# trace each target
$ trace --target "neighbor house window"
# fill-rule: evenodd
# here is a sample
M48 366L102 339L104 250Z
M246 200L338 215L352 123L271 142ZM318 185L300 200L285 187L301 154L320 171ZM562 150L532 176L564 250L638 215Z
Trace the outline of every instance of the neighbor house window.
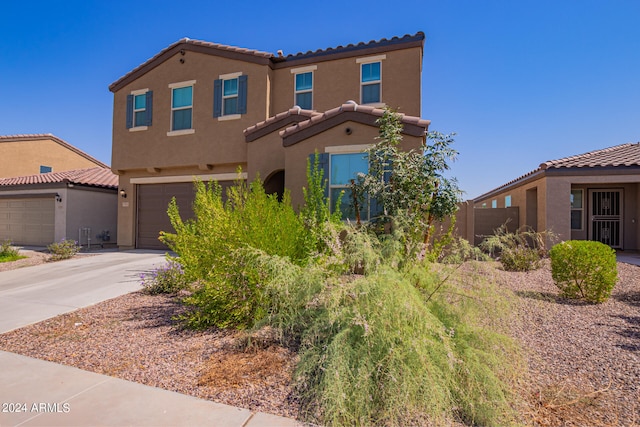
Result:
M511 195L507 195L509 196L505 196L505 208L507 207L511 207Z
M152 124L152 114L153 92L147 89L132 91L127 97L126 128L132 130L144 130Z
M50 166L45 166L41 165L40 168L40 173L47 173L52 172L52 167Z
M366 153L358 152L360 153L348 153L330 154L329 163L329 195L332 211L341 210L344 219L356 220L356 216L353 206L353 196L350 189L351 181L357 178L358 173L368 173L369 168L368 157ZM365 221L369 219L369 211L368 201L364 200L360 209L360 216L361 220Z
M239 118L240 115L246 113L247 103L247 76L240 73L232 73L234 74L221 75L220 78L214 81L214 117L223 118Z
M583 230L583 189L575 189L571 191L570 199L571 205L571 230Z
M171 106L171 132L190 130L193 130L193 90L195 81L169 85L172 91Z
M495 199L491 201L491 207L495 209L496 207L497 209L497 200Z
M361 63L361 104L379 103L381 102L381 61L375 62Z

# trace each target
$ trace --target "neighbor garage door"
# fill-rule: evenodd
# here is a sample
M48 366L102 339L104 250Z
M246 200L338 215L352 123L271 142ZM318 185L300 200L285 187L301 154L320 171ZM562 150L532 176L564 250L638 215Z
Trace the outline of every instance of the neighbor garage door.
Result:
M150 184L138 185L138 195L137 238L136 246L139 248L152 249L167 249L167 247L158 240L160 231L174 232L167 215L167 209L172 197L175 197L183 220L193 216L192 207L194 196L193 183L171 183L167 184Z
M53 242L55 229L54 223L55 217L55 203L53 197L45 198L0 199L0 240L10 240L15 244L23 245L46 246Z

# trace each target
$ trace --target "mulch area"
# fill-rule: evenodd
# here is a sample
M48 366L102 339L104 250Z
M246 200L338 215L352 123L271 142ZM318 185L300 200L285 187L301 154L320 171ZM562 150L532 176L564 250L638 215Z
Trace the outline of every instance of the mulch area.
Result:
M298 356L287 349L273 345L245 347L246 337L242 333L219 330L197 331L183 329L174 318L185 310L176 297L148 295L136 292L36 324L0 336L0 349L76 367L87 370L257 411L295 418L298 412L291 379ZM513 319L509 319L511 334L523 346L529 371L520 391L523 401L521 420L527 425L558 426L638 425L640 421L640 267L618 263L619 281L609 301L597 306L559 298L547 261L541 269L526 273L503 272L496 263L468 263L459 271L482 275L512 291Z

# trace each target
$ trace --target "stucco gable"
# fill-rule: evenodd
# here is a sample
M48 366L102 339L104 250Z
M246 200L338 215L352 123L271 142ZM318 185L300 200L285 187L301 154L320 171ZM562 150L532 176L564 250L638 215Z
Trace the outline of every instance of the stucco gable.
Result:
M295 107L284 112L279 113L271 117L248 128L243 131L246 142L251 142L280 129L285 126L295 123L306 121L315 116L321 115L322 114L311 110L304 110L299 107Z
M95 164L97 167L108 168L109 166L101 162L88 154L50 133L45 134L29 134L7 135L0 135L0 143L9 143L25 141L37 141L46 140L54 142L64 148L78 155Z
M370 126L378 127L377 120L383 116L385 110L365 105L359 105L352 101L350 101L341 106L329 110L324 113L312 116L309 120L304 121L291 126L280 132L285 147L292 145L348 121L364 124ZM424 136L427 132L430 121L417 117L400 114L403 125L403 133L412 136Z

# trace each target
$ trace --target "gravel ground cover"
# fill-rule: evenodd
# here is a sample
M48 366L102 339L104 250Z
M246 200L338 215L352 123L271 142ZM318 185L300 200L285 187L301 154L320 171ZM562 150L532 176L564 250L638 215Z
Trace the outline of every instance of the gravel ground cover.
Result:
M0 349L55 362L257 411L296 418L297 412L291 380L297 358L295 354L284 348L269 344L269 340L253 340L261 344L242 351L246 336L241 333L217 330L201 331L183 330L172 318L185 310L175 297L151 296L136 292L42 322L0 336ZM539 270L525 273L503 272L497 263L467 263L459 271L463 274L481 275L511 290L514 318L508 320L510 332L522 345L528 365L528 371L520 391L524 404L521 409L521 420L525 425L556 426L639 425L640 417L640 267L618 263L619 280L609 301L599 306L561 299L553 282L548 261ZM12 267L0 266L0 271Z

